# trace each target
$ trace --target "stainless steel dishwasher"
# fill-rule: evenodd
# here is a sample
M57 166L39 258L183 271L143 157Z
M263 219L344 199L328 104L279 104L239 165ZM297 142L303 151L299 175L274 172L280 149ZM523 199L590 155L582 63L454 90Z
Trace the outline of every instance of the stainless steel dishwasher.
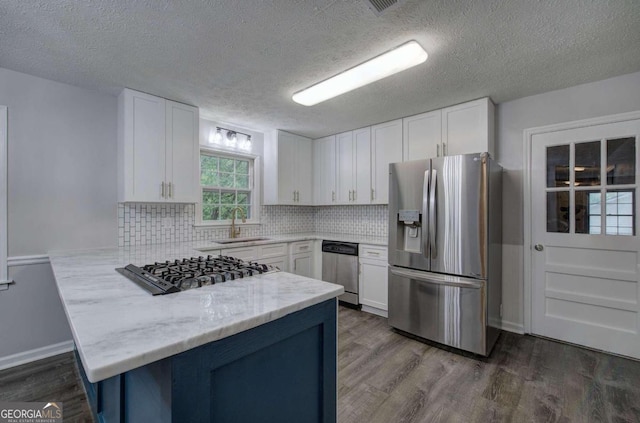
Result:
M339 300L359 307L358 282L358 244L345 242L323 240L322 247L322 280L344 286L345 293L338 297Z

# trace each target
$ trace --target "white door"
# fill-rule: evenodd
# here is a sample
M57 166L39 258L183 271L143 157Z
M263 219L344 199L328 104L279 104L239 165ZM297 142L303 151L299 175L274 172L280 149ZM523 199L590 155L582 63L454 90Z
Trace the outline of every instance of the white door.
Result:
M353 178L354 173L353 164L353 132L349 131L336 136L337 168L337 204L350 204L353 200L353 191L355 184Z
M639 258L637 185L639 180L638 163L640 120L634 120L531 135L531 193L532 333L640 359L640 322L638 310L639 296Z
M358 204L370 204L372 200L371 183L371 129L368 127L353 131L354 149L355 180L354 183L354 202Z
M406 161L431 158L440 156L441 134L442 117L441 110L431 112L409 117L403 119L403 160Z
M313 185L312 180L313 170L312 143L311 139L298 136L296 140L295 167L295 172L293 177L296 182L296 204L305 205L313 205Z

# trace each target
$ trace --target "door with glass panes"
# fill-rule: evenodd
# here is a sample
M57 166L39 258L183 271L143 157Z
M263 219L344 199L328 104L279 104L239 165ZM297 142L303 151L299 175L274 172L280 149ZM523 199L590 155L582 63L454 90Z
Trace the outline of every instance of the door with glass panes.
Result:
M531 141L532 291L532 333L632 357L640 358L639 272L638 205L637 197L640 120L634 120L532 135Z

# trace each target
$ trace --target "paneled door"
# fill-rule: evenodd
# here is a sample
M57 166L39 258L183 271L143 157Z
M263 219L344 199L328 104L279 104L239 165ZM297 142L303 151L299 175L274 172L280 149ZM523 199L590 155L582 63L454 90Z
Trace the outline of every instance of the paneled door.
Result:
M533 333L622 355L640 358L639 276L638 201L640 120L622 121L531 135L531 306L532 314L531 329Z

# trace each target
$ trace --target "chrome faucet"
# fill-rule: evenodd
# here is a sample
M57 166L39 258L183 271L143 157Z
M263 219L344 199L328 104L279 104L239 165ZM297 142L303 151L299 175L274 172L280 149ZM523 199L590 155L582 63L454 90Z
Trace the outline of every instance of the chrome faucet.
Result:
M237 214L239 210L240 214L243 224L244 223L246 222L246 218L243 209L240 207L236 207L231 210L231 214L232 220L230 231L230 238L236 238L239 234L240 236L241 228L236 229L235 225L235 221Z

